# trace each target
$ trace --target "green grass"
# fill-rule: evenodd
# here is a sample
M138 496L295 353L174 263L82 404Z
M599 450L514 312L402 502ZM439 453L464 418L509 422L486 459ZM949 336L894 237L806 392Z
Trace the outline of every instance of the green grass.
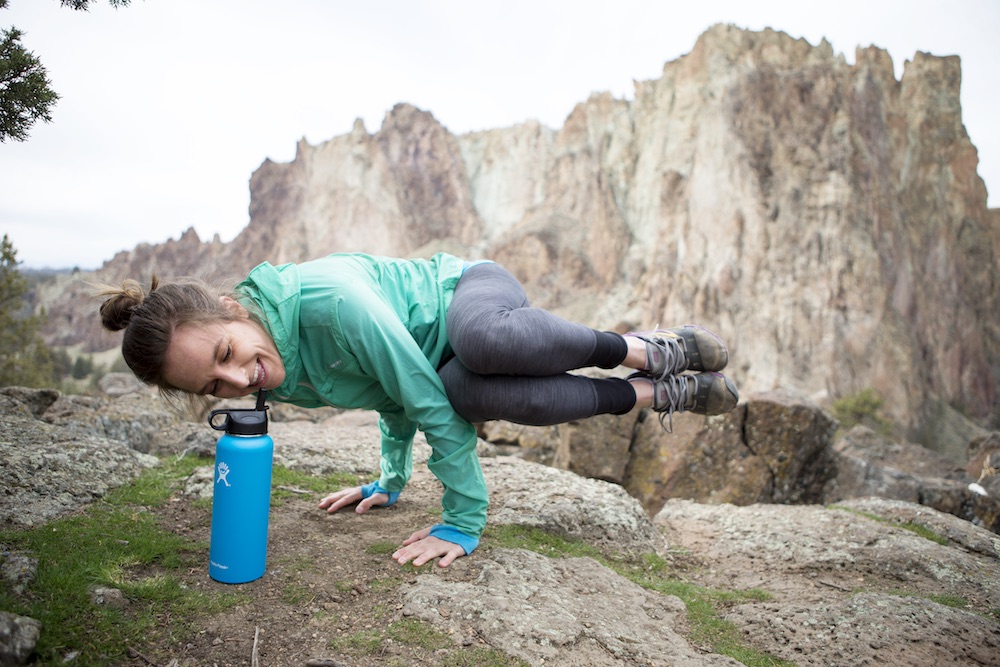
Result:
M900 527L916 534L926 539L942 545L949 545L949 539L920 524L913 522L904 522L895 524Z
M528 663L495 649L484 647L458 648L448 635L435 629L427 623L415 619L405 618L388 624L384 629L371 629L332 639L328 644L332 650L358 656L370 656L379 655L388 641L404 646L435 654L437 664L447 667L528 667ZM407 665L412 664L398 657L388 658L387 665Z
M365 548L366 553L370 555L390 555L400 548L398 544L399 543L388 541L374 543Z
M452 647L453 643L448 636L432 628L429 624L413 619L404 619L389 624L385 629L372 629L332 639L329 645L332 649L364 655L369 655L379 652L387 639L408 646L431 651Z
M308 587L298 583L293 582L286 584L282 591L282 599L286 604L296 605L307 602L310 602L315 599L315 595Z
M770 594L759 589L736 591L721 591L700 586L671 575L669 563L655 554L644 554L641 558L610 557L584 542L568 539L531 527L505 525L488 528L486 532L492 547L518 548L531 550L550 557L587 557L592 558L622 576L645 588L678 597L685 603L690 630L687 638L695 645L708 648L713 652L731 657L750 667L789 667L793 664L749 647L743 642L738 627L720 617L720 611L730 605L771 599Z
M911 591L899 589L895 589L887 592L887 594L902 597L919 598L926 599L944 606L961 609L969 606L968 600L962 596L949 594L918 594Z
M883 412L884 402L880 395L871 388L865 388L857 393L836 399L831 406L834 417L839 421L838 435L847 431L854 426L860 424L885 437L891 437L893 432L893 423L885 417Z
M529 667L529 663L492 648L475 647L466 650L451 652L439 663L443 667Z
M486 533L492 545L507 548L517 548L529 550L551 557L589 557L603 562L604 556L598 549L578 540L572 540L532 527L513 525L488 526Z
M158 507L168 502L176 487L190 476L196 468L214 465L214 460L209 457L186 456L179 458L164 459L160 466L148 470L142 475L129 484L117 489L106 497L104 502L113 505L128 505Z
M946 537L941 535L921 524L911 521L901 522L885 518L872 513L858 510L840 505L829 505L828 509L839 510L867 518L880 523L895 526L911 532L923 538L942 545L946 545L950 544L950 540Z
M402 578L397 577L374 578L369 584L371 590L376 593L385 593L393 590L399 586L402 582Z
M39 562L37 576L23 597L0 592L0 608L37 619L43 624L36 650L38 663L61 663L67 652L78 651L75 665L117 665L125 662L129 646L143 646L156 635L184 636L198 630L187 626L183 620L197 613L212 613L243 601L235 594L208 594L186 589L173 574L181 570L204 567L207 544L191 541L164 530L158 525L155 509L169 500L175 482L186 477L194 468L205 464L204 460L189 458L169 462L145 472L136 482L116 490L78 513L29 530L0 531L2 549L26 554ZM121 589L129 603L123 611L93 604L90 598L92 589L103 586Z
M450 647L454 644L448 636L432 628L429 624L413 619L404 619L391 624L387 628L387 636L397 642L431 651Z
M932 594L927 596L927 599L944 606L961 609L969 606L968 600L961 596L948 594Z
M373 629L333 638L329 643L329 648L339 652L363 655L373 655L379 651L385 639L385 635L383 631Z
M336 590L340 592L349 592L355 589L357 584L355 582L346 580L337 580L334 584Z

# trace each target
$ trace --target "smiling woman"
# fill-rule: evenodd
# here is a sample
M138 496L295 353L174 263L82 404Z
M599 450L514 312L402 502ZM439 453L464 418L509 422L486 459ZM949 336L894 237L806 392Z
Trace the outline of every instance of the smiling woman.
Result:
M697 325L628 334L596 330L531 306L522 286L510 272L490 260L468 261L442 252L429 259L400 259L345 252L298 264L260 264L228 295L219 295L197 282L153 283L148 292L133 279L100 292L106 299L100 310L105 328L124 331L122 353L136 376L166 393L231 398L267 390L270 399L309 408L327 405L378 411L382 451L379 479L365 485L332 492L318 506L330 513L354 504L358 513L395 503L412 474L412 439L420 428L433 452L427 465L443 484L442 523L414 532L392 556L399 562L421 565L437 557L442 567L475 550L486 521L487 492L476 454L478 439L473 422L501 419L524 424L547 425L650 407L664 418L684 411L707 415L724 413L737 405L738 391L732 381L719 373L728 363L728 351L720 337ZM589 376L571 371L593 367L612 369L621 366L636 371L626 378Z

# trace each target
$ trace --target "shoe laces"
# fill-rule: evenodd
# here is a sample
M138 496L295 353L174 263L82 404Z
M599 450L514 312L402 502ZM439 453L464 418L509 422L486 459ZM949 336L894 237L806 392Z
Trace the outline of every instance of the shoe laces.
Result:
M659 422L664 431L672 434L672 415L676 412L686 411L689 398L690 385L688 376L666 375L659 378L650 377L653 383L653 402L652 409L659 414Z
M663 357L664 363L663 370L657 376L647 370L648 376L661 382L669 377L677 375L688 369L689 361L684 345L680 339L670 337L650 336L642 338L648 345L652 345ZM649 357L649 351L646 356Z

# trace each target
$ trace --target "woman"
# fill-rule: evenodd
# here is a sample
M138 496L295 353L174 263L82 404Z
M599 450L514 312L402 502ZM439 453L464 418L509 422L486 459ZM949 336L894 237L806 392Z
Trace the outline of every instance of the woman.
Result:
M718 415L735 407L739 396L733 381L718 373L728 362L728 350L715 334L696 326L623 335L594 330L529 306L523 287L507 270L490 261L471 263L444 253L428 259L405 260L357 254L335 254L302 264L258 265L231 295L221 297L196 283L153 284L148 293L134 280L103 290L102 321L110 331L124 330L122 356L139 379L166 392L233 398L266 389L270 399L306 407L331 406L376 410L380 414L381 478L366 485L331 493L319 505L330 513L355 503L358 513L394 503L410 477L412 440L419 427L432 450L428 465L444 486L442 523L414 532L392 556L397 562L421 565L437 557L443 567L476 548L486 521L487 492L476 454L477 434L471 422L499 419L534 425L556 424L601 414L621 414L648 407L666 417L681 411ZM622 365L637 371L627 378L596 379L567 373L585 367L613 368Z

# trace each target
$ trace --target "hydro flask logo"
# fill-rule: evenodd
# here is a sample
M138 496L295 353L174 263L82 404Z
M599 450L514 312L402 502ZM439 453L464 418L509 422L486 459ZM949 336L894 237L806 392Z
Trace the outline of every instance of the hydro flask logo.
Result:
M224 462L220 462L218 465L218 478L215 483L218 484L223 481L227 487L231 486L227 478L228 473L229 474L230 470L229 466Z

